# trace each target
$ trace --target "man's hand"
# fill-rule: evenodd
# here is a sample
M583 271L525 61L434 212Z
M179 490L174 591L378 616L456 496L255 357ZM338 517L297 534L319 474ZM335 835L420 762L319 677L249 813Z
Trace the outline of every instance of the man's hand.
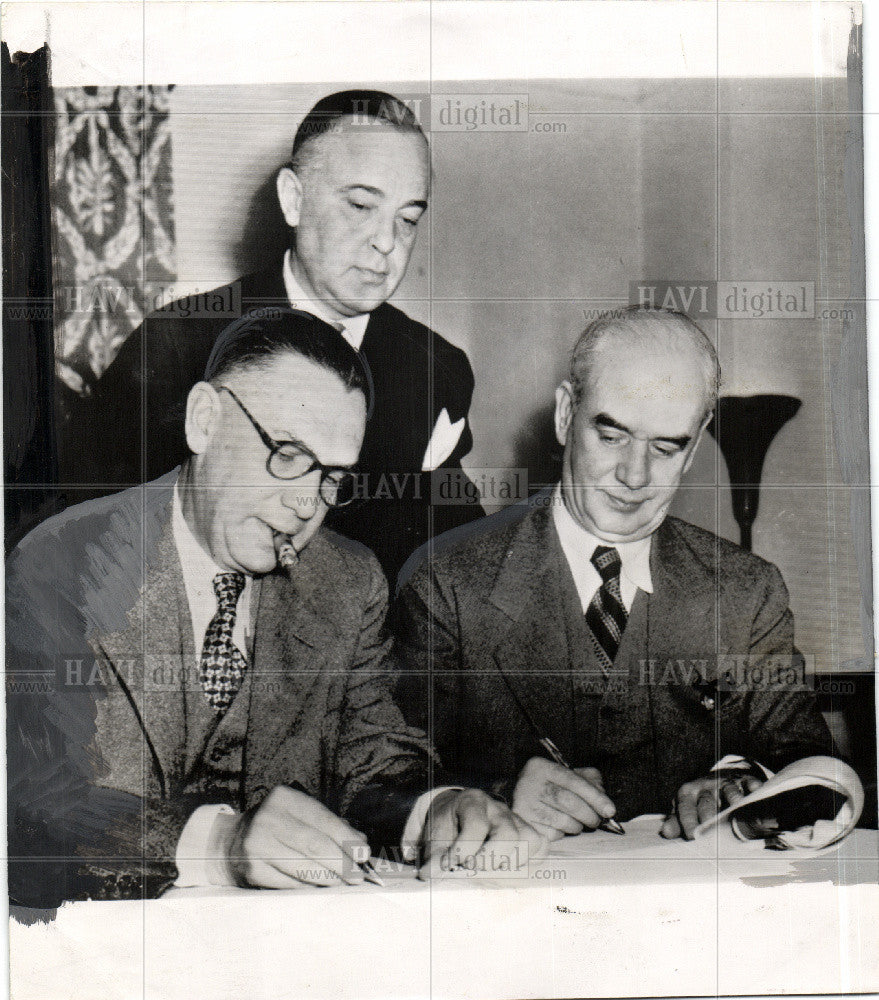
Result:
M671 813L666 818L660 831L662 837L672 839L681 836L686 840L692 840L697 826L713 817L723 808L730 806L763 784L765 779L759 778L749 772L733 769L721 769L701 778L684 784L677 792Z
M227 856L237 884L264 888L291 888L302 884L321 885L360 884L364 877L356 862L370 856L367 838L306 793L284 786L275 787L255 811L240 817L227 850Z
M612 817L617 809L604 791L601 774L594 768L588 767L571 770L542 757L533 757L523 767L514 792L513 811L551 841L565 836L580 834L584 829L594 829L605 819Z
M444 791L434 799L427 816L421 842L422 864L418 875L423 878L433 877L450 872L459 866L473 865L489 844L527 841L528 849L518 855L521 860L539 856L544 851L545 841L540 834L515 814L503 803L476 789Z

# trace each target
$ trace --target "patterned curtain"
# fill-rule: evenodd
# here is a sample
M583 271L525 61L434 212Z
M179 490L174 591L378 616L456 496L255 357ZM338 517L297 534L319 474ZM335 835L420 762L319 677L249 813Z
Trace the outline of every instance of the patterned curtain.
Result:
M164 288L175 278L169 99L170 87L92 87L55 90L55 107L57 115L53 198L54 278L56 371L63 384L78 394L86 394L114 358L123 341L160 300Z

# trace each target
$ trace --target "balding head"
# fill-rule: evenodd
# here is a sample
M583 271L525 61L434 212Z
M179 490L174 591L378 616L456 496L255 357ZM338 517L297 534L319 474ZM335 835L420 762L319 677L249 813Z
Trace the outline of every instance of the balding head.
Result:
M716 400L719 371L715 351L700 330L687 317L667 311L637 309L603 317L591 324L579 339L572 354L571 378L562 382L556 393L556 436L565 449L562 473L563 502L575 520L596 537L611 545L642 539L653 533L661 523L690 464Z
M580 336L571 352L570 381L578 404L597 367L598 357L611 347L661 358L667 364L679 359L682 368L695 364L700 374L700 384L704 393L706 415L714 409L719 389L720 369L716 351L707 337L691 319L679 312L633 306L621 313L609 313L593 321Z

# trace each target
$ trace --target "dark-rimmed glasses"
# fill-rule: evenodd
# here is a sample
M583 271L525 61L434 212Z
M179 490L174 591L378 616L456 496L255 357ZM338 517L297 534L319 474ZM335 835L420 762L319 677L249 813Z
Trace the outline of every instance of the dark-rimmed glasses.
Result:
M267 470L274 478L285 481L300 479L317 470L321 472L319 491L322 499L330 507L342 507L355 499L356 474L351 469L325 466L304 446L296 442L275 440L257 421L231 388L221 385L218 390L224 390L229 394L248 419L269 451L266 466Z

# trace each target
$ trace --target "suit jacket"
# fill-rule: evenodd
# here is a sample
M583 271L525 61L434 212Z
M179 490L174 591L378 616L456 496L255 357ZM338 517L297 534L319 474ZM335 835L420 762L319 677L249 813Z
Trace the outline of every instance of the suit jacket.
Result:
M278 784L297 784L369 834L373 844L397 842L414 799L426 789L427 745L423 733L406 726L390 695L392 673L384 630L387 584L374 558L362 547L323 529L302 554L293 579L277 571L254 582L254 635L245 682L221 722L208 710L198 680L191 621L169 520L174 474L143 487L78 505L40 525L14 551L7 563L7 627L10 886L14 900L32 905L55 905L61 898L153 896L176 877L174 854L184 823L197 805L224 801L241 810L253 808ZM209 765L221 759L232 730L243 734L243 752L231 782L215 782Z
M726 541L678 519L668 518L656 532L651 551L652 595L638 591L611 673L604 674L595 658L576 589L547 506L512 509L461 530L471 537L450 545L437 538L435 557L424 561L400 594L395 625L408 673L397 697L410 722L427 726L452 780L509 797L524 762L542 751L520 705L531 715L541 734L550 736L573 766L597 766L622 819L648 812L666 812L680 784L704 774L726 753L739 753L775 769L805 755L833 752L829 732L810 692L800 682L802 661L793 644L793 622L783 581L776 567Z
M201 307L184 298L149 316L125 341L117 356L91 393L74 407L59 444L62 483L119 486L141 483L160 476L188 455L182 428L188 390L201 379L216 337L233 318L246 310L288 304L281 263L271 270L253 274L202 296ZM386 302L371 313L360 352L372 382L374 402L360 455L370 501L357 502L348 510L333 512L329 522L336 530L369 546L377 555L391 582L407 557L431 536L483 515L479 504L436 506L431 528L431 476L421 474L422 460L440 412L446 409L452 422L467 418L475 381L465 352ZM468 423L443 469L461 477L461 459L473 445ZM225 316L213 316L208 306L225 306Z

